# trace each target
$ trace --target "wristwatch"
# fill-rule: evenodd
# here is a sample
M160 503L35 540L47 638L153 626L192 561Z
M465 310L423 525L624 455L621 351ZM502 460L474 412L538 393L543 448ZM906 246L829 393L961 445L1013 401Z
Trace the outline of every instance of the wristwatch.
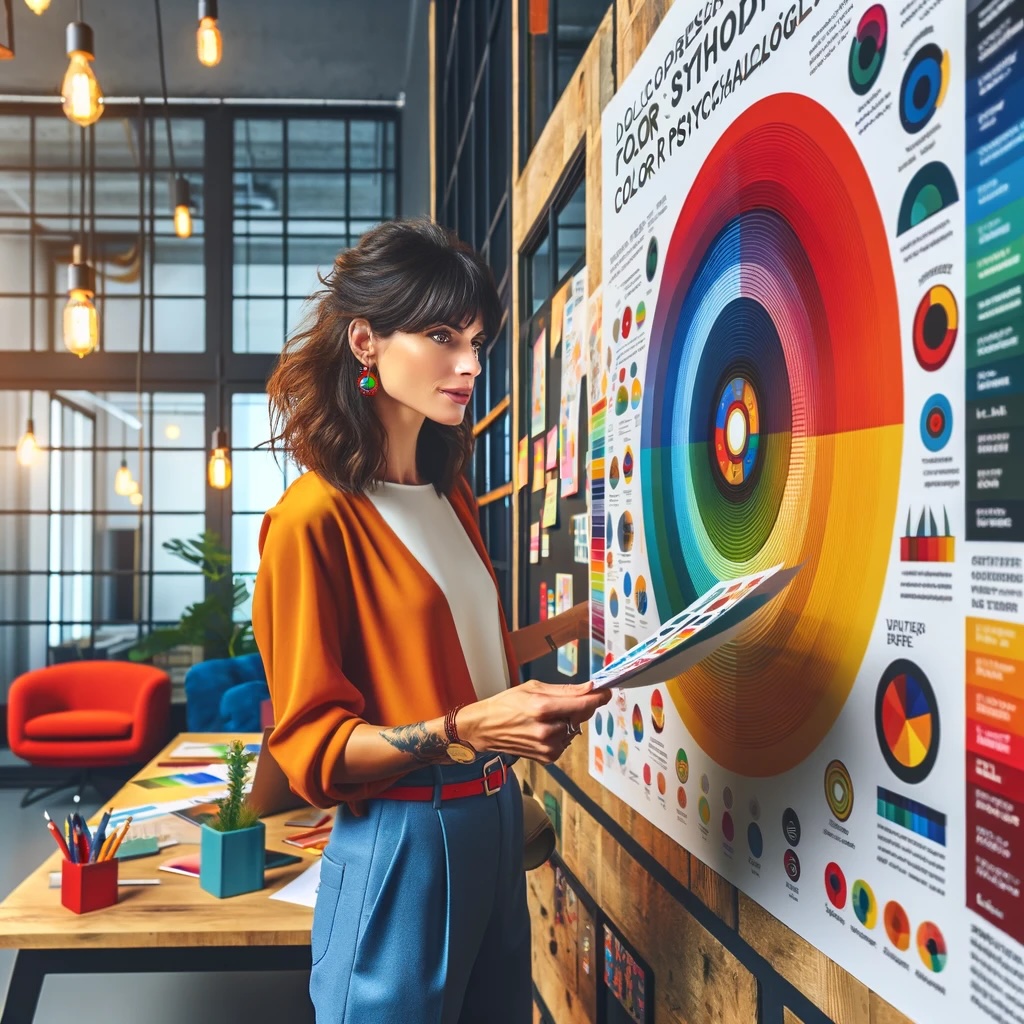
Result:
M464 764L472 763L477 759L478 753L467 741L460 739L456 728L455 719L458 712L466 704L460 704L447 712L445 719L445 730L448 741L446 748L446 754L453 762Z

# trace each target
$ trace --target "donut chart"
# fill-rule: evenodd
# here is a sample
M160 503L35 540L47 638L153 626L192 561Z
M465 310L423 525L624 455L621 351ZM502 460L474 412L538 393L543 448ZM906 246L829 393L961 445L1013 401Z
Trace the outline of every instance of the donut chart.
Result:
M742 635L666 687L696 742L724 768L752 777L775 775L801 762L829 730L849 694L878 610L894 519L903 433L902 363L896 290L885 227L868 175L847 133L824 107L806 96L782 93L760 100L736 117L709 154L686 197L664 254L658 298L650 315L650 343L641 413L640 474L644 536L651 567L650 588L663 621L720 581L775 565L803 563L803 570L783 594L755 616ZM858 559L849 563L844 539L858 535ZM863 502L862 481L872 479L873 502ZM800 630L802 620L819 624L815 631ZM799 181L788 169L800 165Z
M946 165L938 161L934 161L925 165L913 176L904 194L898 217L897 234L901 235L915 227L958 201L959 194L951 172Z
M883 675L876 692L875 715L876 734L882 754L889 768L905 783L916 784L926 779L935 762L939 749L940 724L937 700L929 680L918 666L908 660L901 659L892 663Z
M852 813L854 802L854 793L852 781L849 772L841 760L832 760L826 768L824 784L826 800L833 816L840 822L846 822Z
M869 884L861 879L856 879L853 884L851 891L851 902L858 921L867 929L873 929L877 922L877 903L874 893Z
M826 893L830 902L837 910L841 910L845 907L847 899L847 885L845 876L839 865L831 861L825 868L825 883Z
M887 42L888 26L885 8L880 4L874 4L865 11L858 24L855 36L851 44L848 66L849 85L855 94L864 95L873 87L880 73L884 60Z
M933 973L939 973L945 968L948 957L947 949L943 935L937 926L931 922L923 922L918 928L916 936L916 944L919 955L926 968Z
M943 101L948 87L950 74L949 54L933 43L928 43L916 52L908 64L901 84L899 102L900 121L905 131L914 135L928 124Z
M909 948L910 940L910 926L908 917L902 905L895 901L889 901L885 906L883 913L883 919L886 933L893 946L899 950L904 951Z
M922 298L915 313L913 328L913 340L915 357L922 368L928 371L938 370L948 360L957 337L959 316L956 300L949 288L943 285L938 285L929 289Z
M922 410L920 427L922 441L927 449L932 452L938 452L944 448L951 438L953 422L953 413L951 403L943 394L936 394L927 399Z

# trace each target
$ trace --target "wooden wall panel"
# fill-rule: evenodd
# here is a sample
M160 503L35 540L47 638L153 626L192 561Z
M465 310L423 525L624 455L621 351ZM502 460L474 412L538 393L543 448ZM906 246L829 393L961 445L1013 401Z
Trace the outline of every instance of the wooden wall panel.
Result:
M615 922L655 971L657 1024L762 1024L757 978L742 964L743 957L772 984L767 1019L793 1024L807 1023L784 1004L791 984L836 1024L912 1024L908 1019L652 825L589 776L586 736L572 745L557 766L576 787L568 793L543 766L521 761L515 771L541 797L548 793L558 804L561 822L560 857L589 895ZM521 437L519 362L521 258L525 243L550 204L552 193L582 143L586 148L588 290L592 292L601 284L601 113L646 46L673 0L621 0L608 12L520 175L519 173L519 3L513 0L513 171L512 248L517 270L513 275L513 440ZM554 870L546 867L530 874L529 884L534 936L534 983L558 1024L594 1020L580 983L578 937L554 922ZM724 946L595 819L571 793L582 793L734 932ZM513 564L518 564L522 530L514 517ZM513 621L518 624L518 583L515 579ZM764 969L761 956L777 974Z

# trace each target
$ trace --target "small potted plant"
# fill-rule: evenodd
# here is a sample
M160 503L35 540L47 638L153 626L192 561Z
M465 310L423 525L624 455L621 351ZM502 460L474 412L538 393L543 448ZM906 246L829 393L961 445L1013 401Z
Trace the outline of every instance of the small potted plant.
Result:
M258 817L258 812L244 801L243 790L248 768L255 756L247 751L241 741L236 740L229 745L225 758L228 771L228 796L216 801L219 813L208 822L201 825L200 861L200 887L213 895L222 898L262 889L264 885L265 841L265 825Z

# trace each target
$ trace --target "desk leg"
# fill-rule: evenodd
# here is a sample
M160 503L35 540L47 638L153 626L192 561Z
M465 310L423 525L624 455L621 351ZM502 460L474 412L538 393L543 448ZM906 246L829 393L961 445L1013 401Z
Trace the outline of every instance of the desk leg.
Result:
M13 970L0 1024L32 1024L34 1019L45 973L45 955L36 950L19 950L16 954Z

